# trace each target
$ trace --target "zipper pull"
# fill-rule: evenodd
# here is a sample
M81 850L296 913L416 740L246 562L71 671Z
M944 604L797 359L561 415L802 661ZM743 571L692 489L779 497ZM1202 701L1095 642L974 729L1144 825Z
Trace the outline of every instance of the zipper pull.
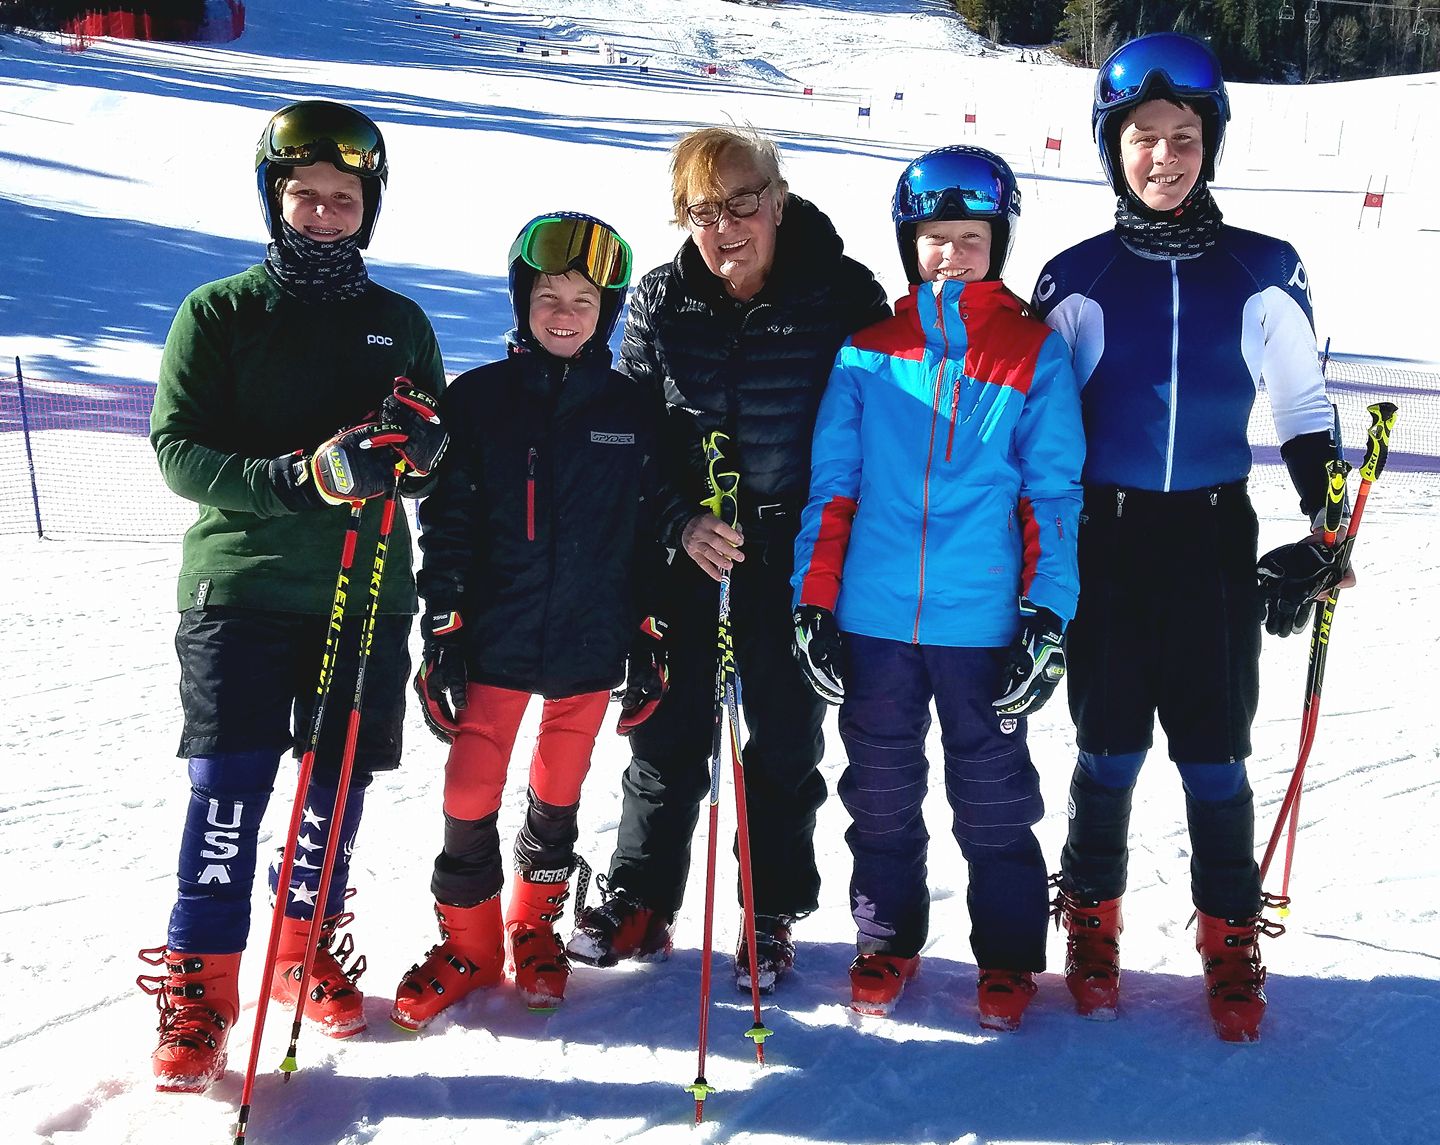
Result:
M1063 522L1060 516L1058 514L1055 518L1055 524L1059 538L1063 540L1065 535L1064 532Z
M1123 516L1124 501L1126 496L1126 491L1122 489L1116 489L1116 518L1119 519Z
M535 473L538 454L538 450L533 446L528 449L527 464L526 495L526 536L528 541L535 541Z

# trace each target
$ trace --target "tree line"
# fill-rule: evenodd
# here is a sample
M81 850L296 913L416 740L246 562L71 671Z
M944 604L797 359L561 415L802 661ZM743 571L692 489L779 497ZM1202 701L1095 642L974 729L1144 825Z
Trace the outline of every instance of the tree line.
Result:
M1205 39L1217 53L1229 78L1248 81L1315 82L1415 73L1434 69L1440 32L1440 4L1435 0L1388 0L1369 4L1359 0L1026 0L950 0L954 8L974 30L996 42L1053 46L1076 63L1096 67L1116 46L1137 35L1169 29Z

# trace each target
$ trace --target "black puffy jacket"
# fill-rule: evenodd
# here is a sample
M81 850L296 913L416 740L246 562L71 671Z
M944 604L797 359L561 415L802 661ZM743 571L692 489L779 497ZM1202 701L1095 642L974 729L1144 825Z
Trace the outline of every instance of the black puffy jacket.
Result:
M727 296L722 281L707 268L694 242L688 238L673 261L646 274L632 294L618 368L664 396L668 415L661 429L663 467L668 495L661 507L660 524L665 543L676 548L679 533L705 493L698 443L716 428L731 436L728 458L741 474L740 501L743 522L749 506L782 501L796 516L808 493L811 438L818 404L839 347L848 335L891 314L883 290L866 267L843 254L843 243L828 218L811 203L790 194L778 232L774 264L764 287L747 303Z
M467 636L467 658L471 681L558 698L613 687L623 676L626 656L651 605L651 586L664 555L655 539L655 400L632 380L610 368L609 350L598 345L567 361L542 352L514 350L509 358L461 374L445 392L440 411L452 437L434 492L420 505L422 565L416 581L429 611L459 610Z

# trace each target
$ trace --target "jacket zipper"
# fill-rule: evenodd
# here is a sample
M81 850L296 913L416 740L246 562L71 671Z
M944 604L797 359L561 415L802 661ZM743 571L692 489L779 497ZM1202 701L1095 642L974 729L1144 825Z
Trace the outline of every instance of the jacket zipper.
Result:
M535 521L535 478L538 453L537 449L532 446L528 450L526 488L526 536L528 541L534 541L536 536Z
M1179 312L1179 294L1178 261L1171 259L1172 311L1172 334L1169 397L1169 418L1164 477L1162 491L1170 492L1173 475L1174 454L1177 416L1178 390Z
M938 375L934 387L934 396L932 406L932 419L923 484L922 501L922 516L919 561L919 572L917 602L911 643L919 644L919 627L925 591L925 574L928 528L929 478L933 462L936 425L939 418L943 379L944 363L948 354L948 339L944 324L943 307L937 298L937 319L942 339L942 357Z

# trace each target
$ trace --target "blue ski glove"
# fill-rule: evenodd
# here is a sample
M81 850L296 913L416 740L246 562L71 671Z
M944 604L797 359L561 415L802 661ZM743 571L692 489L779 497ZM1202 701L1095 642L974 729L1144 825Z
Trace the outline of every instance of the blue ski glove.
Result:
M466 691L468 680L465 658L463 624L459 612L434 610L421 615L422 662L413 683L421 704L422 714L428 727L443 742L452 744L460 729L455 713L467 707Z
M1057 615L1047 608L1039 607L1024 597L1020 598L1021 628L1013 643L1004 653L1001 663L1000 694L992 705L1001 716L1026 716L1034 714L1045 704L1065 675L1066 667L1062 643L1064 626Z
M832 611L822 607L802 604L795 609L793 615L794 630L792 652L811 687L827 704L838 705L844 700L844 688L840 664L841 634Z
M616 728L618 734L627 735L651 716L667 692L669 676L664 638L667 627L664 621L652 616L645 619L627 661L627 673L624 685L612 695L621 702L621 709Z

